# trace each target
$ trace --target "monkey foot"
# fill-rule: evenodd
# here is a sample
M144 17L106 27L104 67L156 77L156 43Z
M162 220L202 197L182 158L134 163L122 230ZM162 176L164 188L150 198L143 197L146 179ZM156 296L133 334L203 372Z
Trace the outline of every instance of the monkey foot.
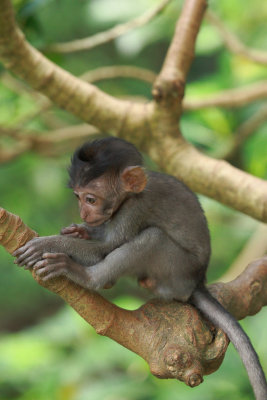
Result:
M151 278L140 278L142 279L138 279L138 284L142 287L146 289L154 290L155 289L157 285L156 284L156 280Z

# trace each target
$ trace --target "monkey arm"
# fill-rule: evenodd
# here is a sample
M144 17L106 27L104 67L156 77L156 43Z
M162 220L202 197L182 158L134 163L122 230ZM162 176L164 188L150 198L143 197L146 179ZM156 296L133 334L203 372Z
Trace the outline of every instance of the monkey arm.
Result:
M105 287L109 284L114 282L121 276L125 274L130 275L131 273L138 276L138 269L140 269L140 274L144 275L144 265L149 265L148 262L154 248L159 245L159 238L162 234L159 229L153 227L145 230L138 235L131 241L126 243L112 251L93 266L84 266L74 260L65 253L59 253L55 252L43 253L40 261L34 262L39 254L36 249L32 252L32 245L17 260L22 264L27 262L27 266L33 266L36 275L40 277L43 281L47 281L56 277L64 276L85 288L94 289L94 290ZM30 255L26 254L30 250Z
M162 245L161 241L163 233L158 227L149 227L136 236L130 241L117 248L110 253L103 259L95 265L88 268L88 288L96 290L103 287L110 282L115 282L120 277L124 275L145 276L147 265L151 265L151 259L153 258L153 254L158 247Z
M41 260L44 253L64 253L70 256L79 263L89 265L93 265L98 262L108 253L112 250L111 244L110 243L95 241L89 241L84 239L74 238L63 235L54 235L56 236L39 237L35 238L28 242L13 253L13 256L17 257L16 263L20 266L26 265L27 268L31 267L39 261Z

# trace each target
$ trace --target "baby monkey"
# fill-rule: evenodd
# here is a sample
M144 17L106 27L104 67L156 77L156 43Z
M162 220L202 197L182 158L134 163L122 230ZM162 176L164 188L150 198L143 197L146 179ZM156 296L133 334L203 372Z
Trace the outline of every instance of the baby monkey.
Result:
M178 179L161 173L144 170L142 157L134 145L118 138L110 137L86 143L74 152L69 170L69 184L78 200L81 219L85 222L80 225L72 225L61 230L61 235L35 238L14 253L18 265L33 269L45 281L60 276L65 276L85 288L96 290L113 285L122 276L135 276L143 286L152 289L156 296L168 300L190 301L212 322L224 330L237 349L246 368L257 400L267 400L267 388L266 379L257 356L248 338L236 320L213 298L205 287L205 277L210 255L210 239L206 219L195 194Z

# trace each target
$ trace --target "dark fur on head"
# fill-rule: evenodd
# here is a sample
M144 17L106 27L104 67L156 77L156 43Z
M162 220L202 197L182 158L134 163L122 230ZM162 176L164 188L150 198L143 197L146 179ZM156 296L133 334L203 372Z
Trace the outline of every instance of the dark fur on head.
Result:
M92 180L108 172L117 177L122 172L125 167L129 166L142 165L143 163L142 157L134 145L122 139L111 137L106 138L84 143L83 145L74 152L68 172L70 177L69 183L69 187L79 186L84 187Z

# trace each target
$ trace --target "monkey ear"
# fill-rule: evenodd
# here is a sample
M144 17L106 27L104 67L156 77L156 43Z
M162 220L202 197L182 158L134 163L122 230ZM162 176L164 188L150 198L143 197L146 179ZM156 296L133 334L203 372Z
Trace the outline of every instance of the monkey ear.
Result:
M139 193L143 191L147 183L147 176L146 176L144 168L143 168L139 166L131 166L125 168L121 175L121 180L123 184L124 190L127 192Z

